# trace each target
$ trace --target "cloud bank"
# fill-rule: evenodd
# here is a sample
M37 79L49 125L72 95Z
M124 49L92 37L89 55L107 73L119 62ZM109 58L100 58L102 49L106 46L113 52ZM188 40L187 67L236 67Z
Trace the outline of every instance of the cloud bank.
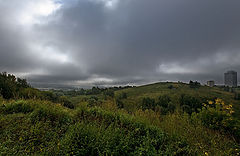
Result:
M223 72L232 69L240 72L240 22L239 18L240 12L240 1L230 0L203 0L199 1L183 0L94 0L12 0L4 1L0 0L0 70L10 72L26 78L34 85L55 85L80 86L140 84L158 81L182 81L197 80L203 82L212 78L219 84L223 83Z

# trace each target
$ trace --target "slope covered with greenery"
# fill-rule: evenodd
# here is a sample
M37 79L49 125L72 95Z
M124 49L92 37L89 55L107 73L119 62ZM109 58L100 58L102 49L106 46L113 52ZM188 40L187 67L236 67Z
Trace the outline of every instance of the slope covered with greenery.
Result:
M64 91L59 90L57 91L42 92L27 85L25 89L28 89L27 96L15 96L8 98L0 97L0 155L239 155L239 141L240 135L239 112L239 102L235 97L235 92L230 91L226 91L226 88L213 87L213 88L202 86L194 81L189 84L177 83L160 83L137 87L124 87L102 88L94 87L88 90ZM20 95L19 92L25 88L19 87L22 89L16 90L16 95ZM19 82L15 79L12 83Z

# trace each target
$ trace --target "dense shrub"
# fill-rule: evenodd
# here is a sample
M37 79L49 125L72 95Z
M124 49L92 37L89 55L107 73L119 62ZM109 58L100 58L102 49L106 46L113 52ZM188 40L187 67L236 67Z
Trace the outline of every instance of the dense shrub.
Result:
M190 88L199 88L201 85L199 82L195 81L196 82L190 81L189 84Z
M173 85L169 85L168 87L169 89L173 89L175 87Z
M142 99L141 109L143 110L150 109L154 109L155 107L155 99L152 99L148 97Z
M105 97L105 100L108 96L109 97L113 98L114 96L114 91L112 89L108 89L103 92L103 93Z
M60 148L60 153L66 154L71 153L74 155L164 155L183 154L189 154L188 149L188 145L182 140L176 141L176 137L175 139L170 137L166 134L156 127L147 125L141 122L135 120L134 121L132 117L106 111L96 108L92 108L90 109L85 107L78 110L77 118L85 122L76 124L70 128L67 134L61 143Z
M122 92L119 96L118 98L121 99L127 99L127 93L126 92Z
M240 125L239 120L236 119L232 117L232 115L234 112L232 106L233 105L228 105L224 103L225 102L220 99L216 99L215 101L210 101L206 104L204 104L204 106L200 112L194 115L202 121L203 125L209 128L216 130L222 130L226 132L230 132L230 134L233 134L235 138L239 141L240 141Z
M33 106L31 106L31 104L26 102L22 100L19 100L19 101L8 103L3 105L1 109L0 107L0 110L4 113L8 114L19 113L28 113L33 111Z
M19 91L25 88L30 88L30 85L28 85L26 80L24 79L17 78L13 75L12 74L8 74L5 72L1 73L0 74L0 93L5 99L16 98L18 97Z
M117 98L116 101L117 107L120 109L124 108L124 104L122 100L119 98Z
M175 106L172 102L169 96L165 95L161 95L163 96L159 96L158 100L156 104L156 109L154 110L158 110L159 109L162 115L163 113L164 115L170 112L171 113L173 113L176 107Z
M165 115L166 114L170 112L171 113L173 113L175 109L175 106L171 101L170 97L166 95L161 95L163 96L159 96L158 100L156 102L155 99L152 99L148 97L144 98L143 99L141 104L141 108L142 110L151 109L155 111L159 111L163 114Z
M61 96L58 98L58 102L59 102L65 107L72 109L74 109L74 106L72 102L65 96Z
M240 93L236 92L234 94L234 99L236 100L240 100Z
M63 126L61 125L67 124L71 122L71 118L64 110L59 107L60 108L48 106L44 106L36 109L31 113L30 118L32 123L36 123L40 121L47 122L51 122L52 125L59 126Z
M202 108L202 104L201 100L195 97L189 95L183 94L182 94L179 99L179 102L181 107L183 111L189 114L193 113L194 112L198 112L200 108L201 109Z

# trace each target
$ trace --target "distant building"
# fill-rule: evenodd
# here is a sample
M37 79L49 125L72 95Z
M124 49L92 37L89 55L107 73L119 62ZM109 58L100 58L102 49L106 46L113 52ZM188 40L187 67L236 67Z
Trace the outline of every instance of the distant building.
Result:
M207 86L212 87L214 87L215 83L213 80L209 80L211 81L207 81Z
M233 71L229 71L225 73L224 74L224 78L225 86L233 87L237 87L237 72Z

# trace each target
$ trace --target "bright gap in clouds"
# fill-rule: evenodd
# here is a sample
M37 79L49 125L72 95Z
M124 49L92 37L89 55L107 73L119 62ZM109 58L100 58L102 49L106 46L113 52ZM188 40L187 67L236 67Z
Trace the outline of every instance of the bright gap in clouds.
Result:
M157 70L157 72L168 74L189 74L197 72L193 70L195 69L193 69L189 68L181 66L181 65L174 63L170 64L160 64Z
M56 2L53 0L40 0L42 1L31 0L31 1L27 3L25 7L20 14L19 20L22 25L31 25L37 23L41 23L41 21L37 18L41 17L45 17L50 15L60 8L61 6L61 4Z
M113 8L116 7L116 6L118 2L118 0L105 0L106 2L105 1L105 6L109 8Z
M51 46L38 45L36 44L31 46L32 52L38 55L38 59L39 58L46 62L51 62L63 64L64 63L72 63L72 61L67 54L63 53L64 52L59 52L59 49L55 47Z
M106 8L110 9L114 9L117 5L119 1L120 0L89 0L91 1L100 2L104 4Z
M41 56L44 60L57 62L58 63L66 63L70 62L70 61L67 55L65 54L60 53L55 51L55 49L51 47L47 47L42 49L44 50L41 52Z

